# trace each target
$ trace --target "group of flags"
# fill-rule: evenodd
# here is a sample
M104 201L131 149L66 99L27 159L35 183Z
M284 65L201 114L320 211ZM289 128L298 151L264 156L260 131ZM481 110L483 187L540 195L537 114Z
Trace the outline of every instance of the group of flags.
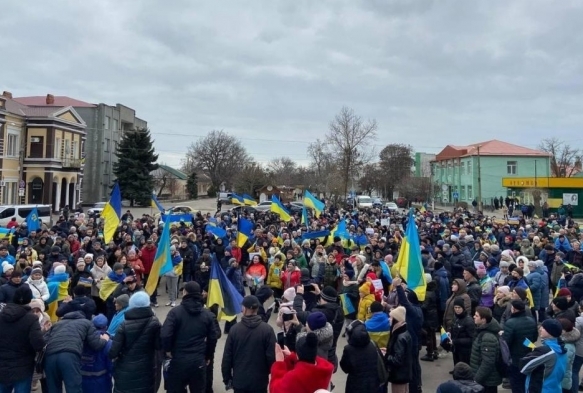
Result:
M254 198L246 194L239 195L232 192L231 197L231 203L238 205L253 206L257 205L257 203Z

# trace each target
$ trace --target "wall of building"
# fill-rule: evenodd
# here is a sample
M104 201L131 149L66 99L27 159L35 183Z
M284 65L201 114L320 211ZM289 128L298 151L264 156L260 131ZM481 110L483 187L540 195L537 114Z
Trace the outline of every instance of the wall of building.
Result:
M14 204L19 203L18 191L20 179L20 152L24 136L22 135L23 123L22 119L13 115L7 114L5 120L2 151L2 177L3 185L1 195L1 204Z

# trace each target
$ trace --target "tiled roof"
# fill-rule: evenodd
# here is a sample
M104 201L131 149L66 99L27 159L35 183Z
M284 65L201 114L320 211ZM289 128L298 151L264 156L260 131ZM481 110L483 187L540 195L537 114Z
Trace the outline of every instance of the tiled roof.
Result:
M451 145L446 146L436 157L437 161L456 158L472 156L478 155L478 146L480 156L532 156L547 157L551 155L546 152L532 149L497 140L491 140L465 146Z
M183 180L187 180L188 176L183 172L181 171L165 165L160 164L159 167L160 169L165 171L176 177L178 179Z
M21 116L25 116L25 110L29 108L28 107L12 99L4 97L5 99L5 104L6 108L5 108L7 112Z
M28 97L17 97L13 99L20 103L28 106L49 107L64 107L68 106L79 107L96 107L97 105L89 103L75 99L65 96L54 96L54 103L49 105L46 102L46 96L32 96Z

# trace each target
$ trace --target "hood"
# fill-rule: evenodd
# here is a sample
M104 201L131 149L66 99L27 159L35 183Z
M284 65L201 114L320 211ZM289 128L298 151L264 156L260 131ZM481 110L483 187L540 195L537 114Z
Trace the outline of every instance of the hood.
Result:
M467 293L467 286L464 280L457 278L459 279L454 279L454 283L455 281L458 285L458 290L456 293L456 295L461 295Z
M497 338L501 329L499 324L497 320L493 318L490 322L484 325L480 326L477 327L477 330L482 330L490 332L494 334L495 334Z
M459 363L454 366L453 377L454 380L466 380L473 381L474 379L474 374L470 366L465 363L461 362L461 364Z
M427 287L426 285L427 291L435 291L437 288L437 283L434 281L427 283Z
M251 329L253 329L260 325L263 321L260 315L252 315L250 316L244 316L241 321L245 326Z
M332 343L333 339L333 330L331 324L327 322L323 328L311 331L318 337L318 345L320 346ZM302 332L297 335L296 341L303 336L307 336L307 332Z
M200 314L203 309L202 297L199 295L188 294L183 297L181 304L184 308L189 314L194 315Z
M370 342L370 337L364 325L355 326L348 338L348 343L355 347L366 347Z
M390 332L390 323L389 318L387 314L383 312L377 312L372 315L372 317L365 322L366 328L368 332Z
M17 305L12 303L8 303L2 310L0 314L1 319L6 322L13 323L19 320L27 314L31 309L27 306Z
M41 279L37 280L33 280L30 276L27 281L27 283L30 283L34 285L39 286L43 284L44 282L44 280L41 276Z
M573 330L569 332L565 332L561 335L561 339L566 343L573 343L579 340L580 336L581 336L580 332L576 329L573 329Z
M567 353L567 351L562 342L561 342L556 338L546 338L541 340L541 342L545 345L549 346L555 353L563 354Z

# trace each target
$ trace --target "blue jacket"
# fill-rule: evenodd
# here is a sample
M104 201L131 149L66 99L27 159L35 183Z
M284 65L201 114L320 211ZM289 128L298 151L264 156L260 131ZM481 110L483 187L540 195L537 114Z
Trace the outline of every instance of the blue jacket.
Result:
M558 338L547 338L542 340L543 345L536 348L526 356L521 359L520 364L521 372L527 376L526 383L526 393L536 393L540 392L549 393L562 393L562 383L567 367L567 352L563 344L559 343Z
M543 290L542 278L541 274L536 270L531 272L526 276L526 280L531 290L532 295L533 299L534 305L531 305L531 309L533 307L538 310L540 308L541 302L542 288ZM548 283L547 288L548 290Z
M92 349L86 344L84 346L81 358L81 365L82 385L84 393L95 393L112 392L112 384L113 362L109 359L107 355L112 343L111 339L99 352ZM93 334L99 335L103 332L98 331Z
M238 266L237 268L229 267L226 271L226 275L229 280L233 285L237 291L238 292L243 296L245 296L244 288L243 283L243 276L240 268Z
M434 277L438 277L438 282L439 280L438 286L436 292L439 298L440 311L444 312L446 308L446 302L450 295L450 291L449 274L445 268L446 267L442 267L434 272Z
M365 322L366 327L368 332L386 332L390 331L390 323L389 318L387 314L383 312L372 313L372 317Z
M4 262L6 261L12 265L14 266L16 261L15 262L15 258L12 255L8 254L4 257L1 257L0 255L0 265Z
M549 290L550 292L549 283L549 277L547 272L547 268L545 266L541 267L538 267L536 271L541 275L541 292L540 301L541 307L545 307L550 303L550 299Z
M571 244L569 242L565 237L561 243L560 238L557 238L554 245L556 250L566 253L572 250Z
M421 334L424 319L422 310L416 300L414 303L408 300L408 295L417 300L416 292L410 291L407 295L401 286L396 287L399 305L404 307L406 310L406 321L407 329L411 337L411 347L417 354L419 346L418 345Z
M107 330L107 333L112 337L114 337L117 331L117 330L121 324L125 319L125 313L128 309L128 307L125 307L114 315Z

